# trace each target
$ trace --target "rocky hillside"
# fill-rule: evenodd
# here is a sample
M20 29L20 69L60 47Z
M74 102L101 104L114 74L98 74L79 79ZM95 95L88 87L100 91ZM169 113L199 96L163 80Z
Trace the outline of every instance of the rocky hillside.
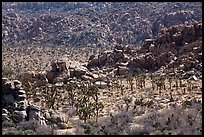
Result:
M146 39L144 43L138 50L134 50L130 47L116 46L113 51L108 51L91 56L89 59L87 67L89 68L93 68L97 67L102 68L112 67L117 68L118 72L117 73L122 75L127 72L133 75L138 74L147 69L150 72L154 72L162 69L163 70L175 70L180 71L184 78L189 78L189 74L188 77L185 72L188 72L201 78L202 78L202 73L201 75L202 69L202 22L198 22L191 25L180 25L182 26L176 25L169 28L170 29L163 30L161 34L154 39Z
M61 2L57 3L47 2L5 2L2 6L2 41L4 44L13 43L24 43L28 44L36 43L46 45L56 45L79 46L108 46L123 45L138 46L147 38L155 38L162 29L171 27L172 25L187 24L191 24L202 19L202 4L198 2L174 2L170 3L164 2L165 3L157 2L127 2L120 3L116 2L112 3L106 2Z

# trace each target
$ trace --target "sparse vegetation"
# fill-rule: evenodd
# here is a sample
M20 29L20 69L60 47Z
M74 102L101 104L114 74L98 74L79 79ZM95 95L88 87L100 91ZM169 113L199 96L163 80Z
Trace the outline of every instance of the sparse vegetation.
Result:
M202 74L197 65L201 63L202 43L202 38L199 31L202 31L202 22L198 22L193 25L185 26L175 26L171 27L171 22L167 21L160 24L161 30L160 34L157 28L163 17L157 14L158 20L153 15L158 10L159 14L164 9L166 19L177 14L167 13L173 8L176 12L176 7L182 7L181 3L174 4L170 3L170 9L166 3L162 4L149 3L146 11L142 12L139 10L137 14L133 9L137 7L135 4L125 3L121 5L118 3L113 4L107 3L98 6L104 13L112 11L112 15L107 14L106 19L111 19L116 22L111 24L109 20L103 21L104 16L99 12L94 12L97 8L97 4L93 2L92 9L88 9L82 14L81 8L75 14L74 7L84 7L77 3L70 7L73 12L69 15L69 30L66 35L71 35L64 38L69 40L68 44L58 44L64 41L58 39L66 34L56 35L55 46L45 43L49 39L52 44L53 39L46 37L43 44L18 43L18 42L8 45L3 42L2 51L2 78L3 90L8 89L3 92L2 103L4 100L5 109L2 113L2 125L3 135L51 135L55 134L116 135L202 135ZM27 113L21 122L13 122L11 118L14 114L13 110L22 105L26 107L31 104L39 106L38 115L34 115L40 120L29 121L30 114L27 108L21 110ZM147 35L146 30L155 30L153 35L159 34L150 45L146 44L136 48L129 48L137 43L141 43ZM143 29L137 27L137 23L130 23L133 19L139 20L144 24L150 20L154 23L151 29L146 23L147 28ZM15 85L8 82L5 78L12 80L18 79L22 84L21 92L17 92ZM50 20L50 24L43 24L48 27L47 32L53 31L57 30L60 25L53 28L53 25ZM39 7L43 7L47 4L33 3L31 7L38 7L35 11L41 11ZM191 7L199 7L199 4L191 4L187 3L182 5L187 9ZM13 8L26 7L30 4L17 4L13 3ZM189 12L184 13L191 15L188 20L200 18L200 14L195 16ZM50 17L44 16L39 16L44 20L54 19L50 14ZM79 20L90 18L93 21L87 20L80 24ZM16 102L20 98L26 98L25 102ZM194 29L196 33L195 35L186 32ZM142 21L146 15L151 17L146 21ZM62 15L65 12L66 8L70 4L65 4ZM129 13L120 13L120 8ZM97 36L92 31L97 28ZM133 33L134 28L138 28L137 33ZM1 34L7 36L4 29ZM66 30L63 25L61 24L61 29ZM74 33L77 36L73 37L70 33ZM152 9L150 7L158 7L159 9ZM62 20L56 16L55 20ZM107 33L112 35L109 39ZM148 5L139 3L140 6ZM125 30L130 30L127 35ZM152 41L147 38L147 43ZM8 3L3 5L10 7ZM80 3L84 6L88 3ZM182 41L176 40L182 37ZM183 18L183 11L177 13L182 14ZM146 13L151 10L155 12ZM79 47L83 42L84 46ZM63 22L67 22L66 17ZM100 38L98 38L98 33L100 33ZM84 36L92 37L89 39ZM30 42L36 41L36 38ZM137 35L142 32L141 36ZM108 6L108 10L104 9ZM110 32L114 29L114 33ZM137 18L134 17L138 14Z

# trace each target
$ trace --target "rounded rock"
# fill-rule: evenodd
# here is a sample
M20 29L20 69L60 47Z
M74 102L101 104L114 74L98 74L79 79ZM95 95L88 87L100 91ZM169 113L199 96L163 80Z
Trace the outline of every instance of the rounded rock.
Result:
M26 94L25 90L21 90L23 89L19 90L16 92L20 95Z
M7 109L3 108L2 111L2 113L8 114L9 113Z
M2 113L2 121L9 120L8 114L4 113Z
M19 101L17 104L17 110L22 110L20 111L25 110L26 110L27 105L27 101L26 100L24 101Z
M15 101L14 96L11 94L4 94L2 97L3 102L6 104L13 104Z
M23 121L23 119L25 119L27 115L26 111L19 111L15 110L13 114L13 121L18 123L19 122Z
M26 99L26 95L24 94L22 95L18 95L17 100L18 101L24 101Z

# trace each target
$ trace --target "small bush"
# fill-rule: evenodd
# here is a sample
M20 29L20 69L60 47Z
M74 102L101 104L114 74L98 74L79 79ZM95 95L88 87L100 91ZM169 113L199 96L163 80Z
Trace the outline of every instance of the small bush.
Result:
M5 120L4 122L3 120L2 127L16 127L16 124L11 120Z

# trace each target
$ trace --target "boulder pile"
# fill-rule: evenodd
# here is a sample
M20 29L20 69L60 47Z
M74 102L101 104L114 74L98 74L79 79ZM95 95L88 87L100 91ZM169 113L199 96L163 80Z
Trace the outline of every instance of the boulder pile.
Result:
M42 125L46 125L44 126L51 124L50 122L52 118L57 120L58 127L59 127L63 128L62 124L65 124L65 116L64 116L60 113L54 112L51 108L49 111L45 109L41 109L41 107L37 105L33 104L32 104L27 100L26 91L22 87L22 83L18 80L10 80L6 78L2 78L2 121L12 121L16 123L25 122L37 122L35 123Z
M95 81L103 79L106 76L102 76L100 73L101 76L99 78L98 72L94 70L89 70L86 64L82 64L76 61L71 61L64 59L60 59L62 60L56 60L52 62L51 63L51 70L50 70L39 72L32 71L28 72L22 73L19 78L22 83L25 84L29 82L33 84L35 87L44 86L48 84L65 83L72 80L79 80L95 82Z
M37 107L30 104L29 104L27 99L26 98L26 92L22 87L22 83L18 80L12 80L12 81L6 78L2 78L2 118L3 122L5 120L12 120L16 123L18 123L22 121L35 120L40 121L40 117L41 118L39 111L41 110L39 108L37 109L38 111L32 111Z
M181 71L190 71L193 69L198 72L198 77L200 77L202 66L202 22L197 22L191 25L176 25L169 28L165 30L161 33L154 39L146 39L144 43L139 50L135 51L128 47L119 46L115 46L114 51L107 51L100 54L97 54L90 57L87 65L88 69L97 67L101 68L106 67L113 67L118 70L116 71L119 75L121 68L125 71L128 67L128 72L132 74L139 73L145 70L151 71L153 72L159 70L162 66L168 69L175 68Z

